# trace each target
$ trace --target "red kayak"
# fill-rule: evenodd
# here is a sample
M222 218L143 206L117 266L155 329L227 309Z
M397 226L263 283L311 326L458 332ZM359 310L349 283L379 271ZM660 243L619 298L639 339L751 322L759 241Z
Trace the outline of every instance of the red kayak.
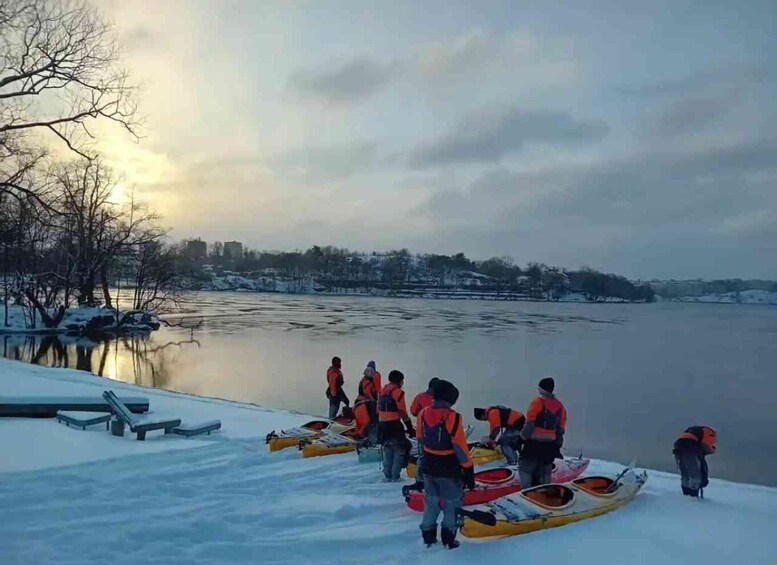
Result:
M475 489L471 490L464 489L463 506L481 504L520 491L521 485L517 467L509 467L505 466L475 473ZM556 460L553 465L551 483L564 483L574 480L585 471L590 463L589 459L576 458L570 459ZM407 492L405 496L408 507L415 511L420 512L424 511L424 493L419 491Z

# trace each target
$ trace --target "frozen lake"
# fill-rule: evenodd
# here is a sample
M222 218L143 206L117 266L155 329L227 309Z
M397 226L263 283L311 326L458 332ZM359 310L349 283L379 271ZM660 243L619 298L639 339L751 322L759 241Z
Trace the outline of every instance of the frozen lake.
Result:
M558 395L568 408L567 455L579 453L628 463L635 455L642 466L672 470L671 446L677 434L690 424L710 424L719 430L719 453L709 460L713 476L777 486L777 379L777 307L763 306L662 303L650 305L466 301L275 295L243 293L197 293L185 302L186 315L205 320L199 329L165 328L146 338L130 338L101 343L64 344L50 339L15 337L0 338L5 356L55 366L68 366L143 385L251 402L317 414L326 413L325 371L333 354L343 358L347 394L353 399L362 368L373 358L384 377L395 367L406 373L406 389L412 398L435 374L452 381L462 391L458 407L470 421L473 407L500 403L525 411L542 376L555 375Z

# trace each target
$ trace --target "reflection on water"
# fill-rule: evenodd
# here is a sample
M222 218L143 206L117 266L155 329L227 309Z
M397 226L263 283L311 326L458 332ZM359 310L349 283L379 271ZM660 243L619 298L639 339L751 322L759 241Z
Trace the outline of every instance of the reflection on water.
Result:
M187 338L160 342L146 334L134 336L75 337L51 335L2 336L3 356L7 358L52 367L69 368L87 371L96 375L156 388L170 388L174 369L188 349L201 347L192 331Z
M777 308L768 306L684 304L576 304L371 298L347 296L298 296L243 293L196 293L188 297L182 314L168 316L171 323L187 316L204 324L194 332L180 327L165 327L144 337L120 337L97 342L71 338L0 336L4 356L52 366L78 368L123 381L206 396L219 397L312 414L326 413L325 371L333 354L343 358L346 391L353 399L361 372L368 360L376 360L384 378L391 368L401 369L406 376L405 387L409 398L424 388L430 377L438 375L455 382L461 393L457 406L470 423L473 407L503 403L525 412L541 376L556 375L557 391L569 410L568 451L627 463L637 455L640 466L674 470L671 446L678 433L689 425L706 424L718 428L720 447L710 462L714 476L770 484L777 484L777 434L767 432L777 427L777 381L773 378L777 349ZM476 435L484 435L486 428L476 421Z

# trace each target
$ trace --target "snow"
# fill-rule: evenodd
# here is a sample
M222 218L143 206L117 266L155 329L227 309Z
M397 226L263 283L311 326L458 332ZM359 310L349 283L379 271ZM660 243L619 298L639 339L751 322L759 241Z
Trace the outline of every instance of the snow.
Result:
M28 320L25 316L24 309L19 305L10 305L8 313L8 327L4 326L4 320L5 306L0 305L0 334L7 334L61 333L68 331L69 326L85 326L90 320L99 316L115 316L116 311L110 308L81 306L68 309L59 324L56 328L46 328L36 311L35 316L35 328L28 327ZM136 327L140 329L149 329L147 325L138 324L132 325L126 324L125 327ZM136 317L140 317L139 313Z
M120 395L147 396L151 401L151 415L174 416L190 422L221 419L222 431L189 439L150 432L146 441L114 437L99 425L83 431L60 425L53 419L0 419L0 503L6 515L0 528L0 562L5 565L50 564L159 564L214 565L248 563L295 564L408 564L423 560L425 564L544 562L587 564L770 564L777 546L777 489L713 479L702 501L681 496L677 475L652 471L644 491L628 506L607 515L557 529L500 540L471 541L463 537L461 549L423 548L418 528L421 516L407 509L396 484L381 483L377 464L358 464L355 453L303 460L295 449L268 453L263 438L268 431L302 423L311 417L252 405L138 387L76 371L43 368L0 359L0 394L5 396L40 395L93 395L110 388ZM615 473L623 468L618 464L593 460L588 473ZM714 457L709 460L714 475Z
M690 302L713 303L738 304L764 304L777 305L777 292L773 292L762 290L752 289L739 292L731 292L716 294L709 294L698 296L685 296L673 299L671 301Z

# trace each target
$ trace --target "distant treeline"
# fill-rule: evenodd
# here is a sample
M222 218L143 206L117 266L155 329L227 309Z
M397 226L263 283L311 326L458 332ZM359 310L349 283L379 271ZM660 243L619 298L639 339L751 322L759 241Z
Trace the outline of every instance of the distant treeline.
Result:
M722 279L709 281L700 280L680 281L652 281L651 283L657 295L666 299L672 299L679 298L742 292L748 290L759 290L777 293L777 281L763 280Z
M634 284L623 276L602 273L586 267L575 270L567 270L538 263L530 263L523 268L506 257L494 257L484 260L471 260L461 253L451 255L431 254L413 254L407 249L366 253L330 246L314 246L304 251L276 252L247 250L239 257L225 257L222 244L216 243L210 247L206 256L193 257L185 242L180 247L180 272L196 279L205 280L224 273L236 273L248 278L278 277L287 280L313 279L320 290L328 292L344 292L372 289L391 294L443 294L447 291L460 291L518 298L558 300L571 293L578 293L591 302L611 299L652 302L654 298L653 290L649 284Z

